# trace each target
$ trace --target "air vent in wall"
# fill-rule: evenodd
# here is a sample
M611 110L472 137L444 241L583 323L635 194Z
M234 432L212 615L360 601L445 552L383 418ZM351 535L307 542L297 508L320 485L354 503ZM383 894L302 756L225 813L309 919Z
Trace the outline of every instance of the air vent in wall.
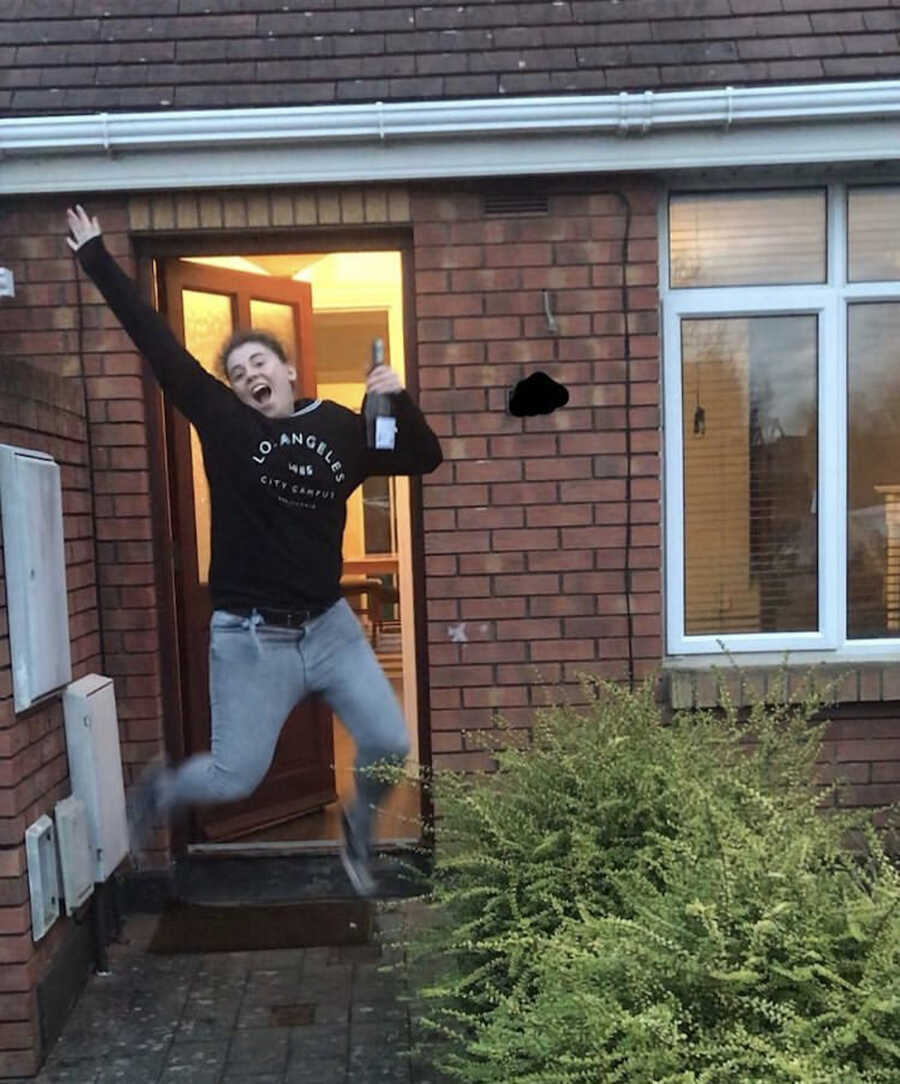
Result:
M503 216L548 214L549 209L548 192L539 190L525 191L496 190L484 194L483 212L485 216Z

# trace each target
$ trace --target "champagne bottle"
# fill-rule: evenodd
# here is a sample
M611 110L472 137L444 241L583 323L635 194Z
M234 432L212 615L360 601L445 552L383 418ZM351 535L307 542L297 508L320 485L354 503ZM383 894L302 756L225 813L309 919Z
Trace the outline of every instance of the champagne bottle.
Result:
M386 393L367 393L364 404L364 412L367 444L370 449L391 449L395 448L396 428L395 406L392 395ZM370 373L380 365L385 363L384 339L376 338L372 342Z

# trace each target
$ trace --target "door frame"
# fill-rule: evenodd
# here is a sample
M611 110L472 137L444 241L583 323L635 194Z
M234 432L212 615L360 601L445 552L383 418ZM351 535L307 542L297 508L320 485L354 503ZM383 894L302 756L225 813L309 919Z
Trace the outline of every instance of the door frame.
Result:
M145 299L164 315L168 312L164 281L157 263L182 256L215 256L376 251L388 249L400 252L406 387L415 401L419 394L415 299L415 268L412 230L375 226L362 229L271 229L249 233L239 229L204 232L189 230L157 236L150 234L132 235L136 257L138 286ZM164 400L157 384L145 365L143 376L151 496L155 510L152 521L154 563L158 592L163 730L166 751L177 760L184 756L182 686L173 534L175 522L168 458ZM419 762L427 781L431 774L432 754L426 605L424 519L421 477L409 478L413 614L413 642L416 655L416 691ZM419 788L425 847L431 844L434 809L429 785ZM189 828L182 819L171 825L171 858L175 859L188 854ZM285 853L297 850L287 843Z

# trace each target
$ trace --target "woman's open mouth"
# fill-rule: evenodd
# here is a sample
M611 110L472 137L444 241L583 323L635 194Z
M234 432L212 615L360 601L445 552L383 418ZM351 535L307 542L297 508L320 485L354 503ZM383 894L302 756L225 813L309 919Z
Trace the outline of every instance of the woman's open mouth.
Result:
M265 405L272 398L272 388L267 384L258 384L251 391L251 396L256 404L261 405Z

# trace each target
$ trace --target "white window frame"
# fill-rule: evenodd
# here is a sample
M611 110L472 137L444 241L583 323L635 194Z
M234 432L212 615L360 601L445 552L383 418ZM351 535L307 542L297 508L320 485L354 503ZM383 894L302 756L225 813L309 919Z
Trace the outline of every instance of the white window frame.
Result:
M900 281L847 283L847 194L850 187L865 187L864 182L822 183L812 179L806 183L767 181L765 189L826 189L827 281L825 285L670 288L669 197L698 188L671 184L660 201L660 288L663 366L664 483L666 656L688 656L698 663L732 654L741 656L743 662L778 662L802 652L802 662L898 659L900 639L846 640L847 482L847 313L849 304L870 301L900 301ZM818 317L818 569L819 630L815 632L696 635L684 634L684 588L683 437L681 363L681 322L683 318L810 314ZM709 190L711 194L750 190L757 186L738 183ZM895 187L883 180L870 187Z

